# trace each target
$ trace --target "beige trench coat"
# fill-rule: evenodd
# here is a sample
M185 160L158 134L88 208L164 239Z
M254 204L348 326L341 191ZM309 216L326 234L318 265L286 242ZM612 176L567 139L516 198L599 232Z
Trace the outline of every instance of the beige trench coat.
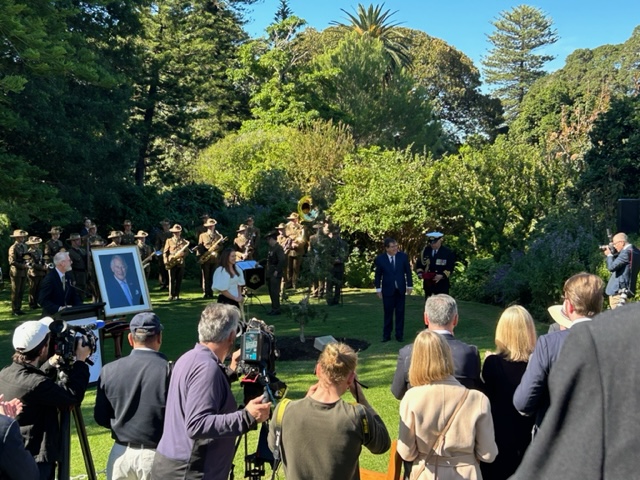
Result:
M400 427L397 451L404 460L413 462L411 479L421 479L455 480L460 479L477 480L482 479L478 461L492 462L498 454L494 433L490 402L484 394L475 390L470 390L468 396L457 413L449 429L435 452L426 463L427 458L440 433L444 428L466 389L452 376L441 381L430 384L411 388L402 399L400 407Z

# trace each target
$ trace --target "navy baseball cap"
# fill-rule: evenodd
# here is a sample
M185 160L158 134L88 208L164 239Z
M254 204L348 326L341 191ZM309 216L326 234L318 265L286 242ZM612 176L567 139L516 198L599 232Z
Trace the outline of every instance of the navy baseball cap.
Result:
M130 322L130 331L135 334L145 334L149 336L155 335L162 331L164 328L156 314L152 312L143 312L135 315Z

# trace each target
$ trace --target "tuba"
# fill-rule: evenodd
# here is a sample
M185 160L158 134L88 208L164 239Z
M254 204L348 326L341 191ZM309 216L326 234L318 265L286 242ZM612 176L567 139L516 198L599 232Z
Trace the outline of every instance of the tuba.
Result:
M301 221L305 221L310 222L315 221L319 214L319 210L313 203L313 199L309 196L303 196L298 203L298 213L300 217Z

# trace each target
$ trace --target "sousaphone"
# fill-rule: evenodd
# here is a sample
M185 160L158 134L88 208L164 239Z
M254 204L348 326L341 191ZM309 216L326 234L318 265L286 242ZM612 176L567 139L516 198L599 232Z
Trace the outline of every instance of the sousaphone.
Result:
M319 214L319 210L313 203L313 199L309 196L304 196L299 200L297 208L298 213L302 221L310 222L315 221Z

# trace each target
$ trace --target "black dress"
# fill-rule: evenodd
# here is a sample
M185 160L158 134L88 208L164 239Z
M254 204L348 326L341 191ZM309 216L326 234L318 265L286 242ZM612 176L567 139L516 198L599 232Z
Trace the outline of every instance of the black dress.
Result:
M482 377L484 381L484 392L490 400L495 432L495 438L498 449L498 455L493 463L479 462L484 480L500 480L509 478L517 469L531 440L531 432L536 417L525 417L519 414L513 405L513 395L523 376L528 363L523 361L518 362L508 361L501 355L491 355L485 359L482 371Z

